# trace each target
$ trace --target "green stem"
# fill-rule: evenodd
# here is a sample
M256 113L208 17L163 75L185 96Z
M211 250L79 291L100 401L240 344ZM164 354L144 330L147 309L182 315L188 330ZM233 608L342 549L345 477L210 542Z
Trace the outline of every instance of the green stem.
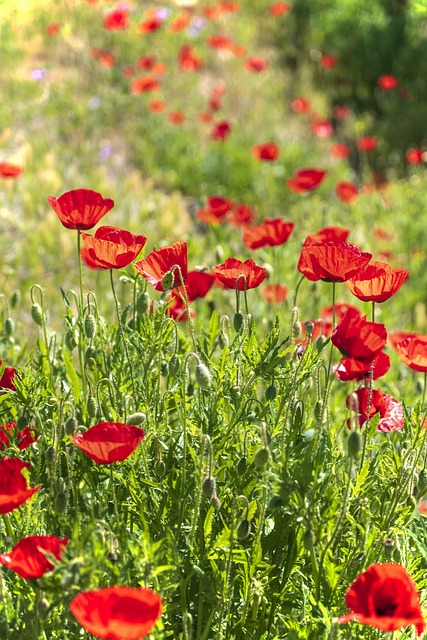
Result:
M193 321L192 320L190 311L187 291L185 287L184 281L181 269L178 264L172 268L172 272L177 269L178 273L182 291L179 291L179 294L184 303L190 331L191 337L193 344L194 350L196 353L198 352Z
M79 318L83 317L84 302L83 289L82 261L80 253L81 247L81 236L79 231L77 231L77 255L79 270L79 279L80 297L79 302L80 306L79 311Z
M13 531L12 529L9 516L8 514L3 514L3 520L4 522L7 535L11 540L12 542L14 539Z
M113 295L115 303L117 319L120 333L128 364L131 379L133 395L135 404L137 407L137 398L135 381L134 379L132 365L128 348L123 326L120 313L120 305L116 293L114 283L113 275L113 271L114 270L110 269L110 281Z

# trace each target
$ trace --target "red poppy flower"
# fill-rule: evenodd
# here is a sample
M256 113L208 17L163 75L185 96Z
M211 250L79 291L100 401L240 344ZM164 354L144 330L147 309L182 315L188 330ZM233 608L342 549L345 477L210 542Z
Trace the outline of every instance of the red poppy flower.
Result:
M0 163L0 176L7 178L17 178L23 172L23 168L17 165L4 161Z
M367 136L360 138L357 142L357 148L361 151L366 152L370 152L376 149L378 143L377 142L376 138L372 136Z
M327 175L327 171L315 168L299 169L295 172L293 177L287 180L287 186L292 191L299 194L314 190L318 187Z
M5 389L12 390L10 391L15 391L16 389L14 385L14 379L16 372L15 368L9 367L5 367L0 377L0 390ZM0 360L0 372L2 367L3 362L4 361Z
M217 122L211 132L211 139L218 141L222 141L226 140L229 136L231 132L231 125L228 121L224 120L223 121Z
M156 56L154 55L143 55L138 58L138 59L136 63L137 67L143 70L147 71L152 69L152 68L156 62Z
M234 258L228 258L225 262L212 268L212 272L215 274L217 278L225 288L242 290L246 290L258 287L265 279L267 275L266 269L255 264L253 260L249 259L244 262Z
M219 35L214 35L206 37L206 44L212 48L219 49L229 49L232 42L228 37Z
M127 231L110 226L101 226L96 231L94 236L84 233L80 233L83 239L84 245L81 250L81 256L84 262L91 268L100 268L105 269L122 268L130 264L139 255L147 240L146 236L135 235Z
M171 245L157 249L151 253L144 259L134 263L136 269L157 291L164 291L163 284L163 277L167 274L175 267L179 266L184 281L188 271L187 244L182 241L177 241ZM167 289L171 289L181 284L179 275L174 268L171 278L171 285Z
M126 78L130 78L135 76L135 71L134 67L130 65L126 65L126 66L122 68L121 72L123 77Z
M358 195L358 190L355 184L350 182L342 181L337 184L335 188L335 192L339 199L343 202L348 203L352 202L357 199Z
M99 59L101 65L106 68L111 68L115 66L116 60L115 56L110 52L108 51L102 51L102 49L99 53L98 59Z
M244 66L246 70L256 73L260 73L268 68L268 62L264 58L258 57L253 57L246 60L245 59Z
M247 228L243 235L243 241L246 247L251 249L255 249L268 246L276 246L284 244L289 238L293 231L295 224L291 222L285 222L282 218L278 218L271 220L266 220L260 225Z
M286 2L277 2L269 6L269 11L271 15L276 16L284 15L292 9L292 5Z
M193 271L188 272L185 282L185 288L189 302L193 301L199 298L204 298L214 284L215 279L215 275L209 272L193 270ZM182 287L177 287L178 292Z
M372 262L359 271L357 275L346 281L346 285L352 294L362 301L383 302L387 300L397 292L409 276L409 272L404 269L394 269L387 264L382 262Z
M420 164L424 162L425 152L421 149L410 149L405 155L405 159L408 164Z
M163 20L157 16L152 16L154 17L149 17L143 20L136 25L136 29L138 33L145 34L154 32L161 28L162 24L163 24Z
M372 370L372 379L374 380L378 379L387 373L390 368L390 357L382 351L370 362L365 362L352 358L346 357L342 358L338 364L334 367L334 371L337 377L340 381L345 382L356 380L361 381L368 379Z
M164 75L167 71L167 66L166 64L161 62L157 62L152 68L152 73L156 75L160 76Z
M198 71L203 68L203 61L200 57L195 54L194 47L190 44L183 44L179 50L177 58L179 67L184 71L191 72Z
M330 152L332 156L337 158L344 159L348 158L350 154L350 150L348 146L346 144L340 143L335 143L331 145Z
M54 566L47 556L48 555L55 557L59 562L68 542L68 538L60 539L52 535L33 535L23 538L18 542L10 553L6 553L0 554L0 563L7 567L25 579L36 579L53 570Z
M148 104L148 109L153 113L158 113L163 112L166 108L166 102L160 99L152 99Z
M244 227L252 223L254 219L255 215L253 211L249 205L243 204L237 204L232 207L232 210L227 213L227 221L228 223L238 227Z
M111 587L89 591L79 593L70 604L71 613L85 630L96 637L111 640L140 640L151 632L162 613L162 598L148 588L134 588L116 585Z
M173 32L178 32L184 30L188 25L190 21L190 13L181 13L171 20L169 24L169 30Z
M238 2L224 1L218 3L218 8L221 13L230 13L238 11L240 8L240 3Z
M113 31L124 30L129 27L129 10L124 8L116 8L106 13L104 17L104 27L108 30Z
M131 425L113 422L101 422L89 428L86 432L74 435L71 439L73 443L87 455L90 459L99 464L111 464L111 463L124 460L132 454L144 437L144 432L141 428Z
M334 132L333 124L327 119L318 117L319 116L314 116L311 121L310 128L313 134L320 138L328 138L332 136Z
M155 91L159 89L161 85L158 79L153 76L146 76L137 78L131 82L130 87L130 91L134 94L138 94Z
M357 390L348 396L346 400L346 405L350 410L355 411L358 415L359 426L362 427L368 419L370 419L379 412L380 418L376 430L382 432L387 432L401 430L404 426L404 420L402 404L390 395L384 394L380 389L374 390L370 390L367 386ZM347 421L347 425L350 429L353 422L350 417Z
M377 85L380 89L385 90L391 90L395 88L398 84L398 81L394 76L390 75L385 75L378 78Z
M343 120L350 116L351 111L349 108L343 105L336 105L332 110L332 114L334 118L338 120Z
M56 22L54 23L50 23L46 28L46 34L50 36L54 36L58 34L60 30L60 24Z
M171 295L166 298L165 303L168 305L164 313L178 322L184 322L188 321L188 317L187 310L185 303L181 297L176 293L178 289L174 289ZM189 306L190 317L192 318L196 317L196 312Z
M414 625L418 635L422 634L425 628L425 623L422 614L419 595L415 583L402 565L393 563L387 564L373 564L365 571L360 574L348 589L345 601L347 606L353 613L342 616L337 620L341 624L354 621L385 631L393 631Z
M329 323L332 327L333 315L333 310L335 313L335 319L338 323L341 321L350 309L360 314L358 308L354 305L347 303L337 303L333 306L329 305L320 309L320 316L324 322Z
M207 204L206 209L199 210L196 215L199 220L208 224L219 224L220 220L224 218L231 209L233 205L232 201L223 197L214 195L207 198Z
M324 242L320 244L305 244L302 248L298 266L298 270L307 277L311 281L323 280L329 282L343 282L354 276L363 267L369 262L372 257L371 253L362 252L354 245L343 242Z
M397 332L389 335L389 342L398 354L403 363L410 368L416 371L427 373L427 335L405 332Z
M0 425L0 451L9 446L11 440L15 441L20 450L23 450L38 440L39 435L35 429L29 426L27 426L18 431L16 422L5 423Z
M271 142L255 145L252 147L251 152L254 157L261 161L275 161L278 157L280 152L280 148L275 142Z
M300 114L307 113L310 109L311 107L310 102L307 98L303 97L297 97L292 100L291 105L292 110L296 113Z
M304 242L304 246L312 244L320 244L326 242L341 243L345 243L350 233L350 230L341 227L335 226L329 226L331 227L326 227L320 230L316 233L308 235Z
M319 61L320 66L321 66L325 69L330 69L334 68L337 64L337 59L334 57L330 55L322 55Z
M58 216L62 224L67 228L72 229L85 230L90 229L95 226L106 213L111 210L114 205L114 201L110 199L104 199L100 193L87 189L76 189L65 193L58 198L51 196L48 197L48 202Z
M288 292L288 288L286 286L279 284L270 284L272 285L267 285L261 289L260 293L264 300L269 304L279 304L285 300L287 296Z
M349 309L344 317L339 323L333 332L331 338L332 343L340 350L343 355L363 361L370 362L383 350L387 340L387 332L384 324L366 321L366 316L362 316L357 310Z
M218 111L221 107L221 102L226 90L225 86L223 84L215 85L211 91L210 96L208 102L209 108L213 111Z
M27 481L21 470L25 468L29 469L31 465L16 458L6 458L0 459L0 514L5 514L10 512L25 502L35 493L41 488L41 484L34 487L27 487Z

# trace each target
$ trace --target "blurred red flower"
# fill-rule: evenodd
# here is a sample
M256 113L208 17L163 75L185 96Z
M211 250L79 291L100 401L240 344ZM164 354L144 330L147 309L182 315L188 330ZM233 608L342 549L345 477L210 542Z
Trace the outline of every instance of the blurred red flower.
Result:
M167 117L168 118L168 122L174 125L178 125L182 124L185 120L185 115L180 111L170 111Z
M360 381L368 379L372 370L372 379L374 380L378 379L387 373L390 368L390 357L382 351L370 362L364 362L354 358L346 357L342 358L338 364L334 367L334 371L338 379L344 382L356 380Z
M422 634L425 628L417 587L410 576L402 565L393 563L379 564L372 565L358 576L349 588L347 592L345 601L347 606L353 613L347 614L338 619L338 623L343 624L351 621L355 621L384 631L394 631L414 625L418 635Z
M144 259L133 263L136 269L157 291L164 291L163 284L163 277L173 269L173 274L171 277L171 285L166 288L171 289L181 284L179 275L174 267L179 267L184 281L186 277L188 269L187 244L183 241L178 241L169 246L162 247L153 251Z
M126 66L122 68L121 72L123 77L126 78L130 78L135 76L135 71L134 67L130 65L126 65Z
M320 244L325 242L342 243L346 242L348 237L350 233L350 230L341 227L335 226L329 226L331 227L326 227L313 234L308 235L304 241L304 245L315 244Z
M327 171L313 168L298 169L291 178L286 181L288 188L295 193L299 194L315 190L322 182L327 175Z
M229 136L231 132L231 124L226 120L222 120L224 121L217 122L214 126L211 132L211 139L218 141L222 141L226 140Z
M191 15L188 11L187 13L182 13L173 18L169 24L169 30L173 32L178 32L184 30L188 25L190 21Z
M50 23L46 28L46 34L50 36L54 36L58 34L60 30L60 24L56 22L54 23Z
M77 189L66 192L58 198L51 196L48 197L48 202L58 216L62 224L67 228L72 229L85 230L90 229L96 225L102 217L112 209L114 205L114 201L110 199L104 199L100 193L87 189Z
M380 89L385 90L391 90L395 88L398 84L398 81L394 76L390 75L385 75L378 78L377 85Z
M251 224L255 217L254 213L250 206L245 204L236 204L232 206L232 210L228 212L226 218L228 223L238 227L245 227L250 224Z
M337 64L337 59L334 57L330 55L322 55L319 61L320 66L321 66L325 69L330 69L334 68Z
M410 149L405 155L405 159L408 164L420 164L424 162L425 154L425 152L421 149Z
M219 49L230 49L232 42L228 37L220 35L214 35L206 37L206 44L212 48Z
M366 152L370 152L376 149L378 143L377 142L376 138L372 136L367 136L360 138L357 142L357 148L361 151Z
M215 275L207 271L202 271L194 270L188 272L184 285L188 301L191 302L199 298L204 298L212 287L215 281ZM174 291L173 295L177 295L179 298L179 293L182 292L182 286L178 286Z
M355 184L347 181L342 181L337 184L335 188L335 192L338 198L343 202L348 203L352 202L357 199L358 195L358 190Z
M266 220L260 225L249 227L244 231L243 237L243 241L246 247L250 249L257 249L262 247L283 245L288 240L293 231L295 224L291 222L286 222L281 218L278 218L270 220Z
M163 112L166 108L166 102L160 99L153 99L148 103L148 107L150 111L154 113L158 113Z
M5 458L0 459L0 514L5 514L10 512L25 502L35 493L41 488L40 484L33 487L27 487L27 481L25 477L22 473L23 468L29 469L31 465L16 458Z
M237 12L240 8L240 4L239 2L229 1L223 1L218 3L218 8L221 13L226 13Z
M296 113L300 114L307 113L310 109L311 107L310 102L307 98L303 97L297 97L292 100L291 105L292 110Z
M333 157L344 159L348 158L350 154L350 149L346 144L340 143L333 143L330 148L330 152Z
M288 292L288 288L286 286L279 284L270 284L272 285L267 285L261 289L260 293L264 300L269 304L279 304L285 300L287 296Z
M4 161L0 163L0 176L7 178L17 178L23 171L23 167Z
M158 76L161 76L167 73L167 64L162 62L156 62L152 68L152 73Z
M12 390L10 391L15 391L16 389L14 385L14 378L17 371L12 367L5 367L0 377L0 390L5 389ZM4 361L0 360L0 372Z
M0 424L0 451L3 450L9 446L11 441L14 441L20 450L23 450L35 442L36 442L39 436L38 432L33 427L27 426L18 431L16 422L9 422L11 423Z
M234 289L241 291L258 287L265 279L267 275L266 269L255 264L253 260L249 259L244 262L234 258L227 258L224 263L213 267L212 271L225 288Z
M146 236L135 235L128 231L119 229L111 226L101 226L96 231L94 236L82 232L81 235L85 246L81 248L81 256L83 260L89 268L114 269L118 269L126 266L136 259L144 246L147 240Z
M252 72L257 73L262 72L268 68L268 62L264 58L258 57L253 57L245 60L244 65L245 69Z
M152 69L156 62L156 56L154 55L143 55L138 58L136 63L137 67L143 70L147 71Z
M409 276L409 271L402 269L395 269L383 262L371 262L359 271L360 272L345 283L352 294L362 301L383 302L387 300L397 292Z
M325 323L330 324L332 329L333 311L335 312L335 319L338 323L342 320L347 313L349 309L360 313L356 306L348 303L337 303L333 306L329 305L320 309L320 316Z
M68 542L68 538L60 539L52 535L31 535L20 540L15 546L10 553L6 553L0 554L0 563L16 573L24 579L36 579L53 570L54 566L47 556L53 556L59 562Z
M129 27L129 10L126 8L118 7L106 13L104 17L104 27L108 30L113 31L124 30Z
M193 45L189 44L183 44L179 50L177 58L179 67L184 71L191 72L198 71L203 68L203 61L200 57L196 55Z
M213 87L210 94L208 101L209 108L213 111L218 111L221 107L221 102L226 90L225 85L219 84Z
M269 11L271 15L276 16L284 15L292 9L292 5L286 2L281 2L279 1L269 6Z
M328 138L332 136L334 132L334 129L332 124L328 119L322 118L318 116L314 116L311 121L310 128L313 134L320 138Z
M255 145L251 148L251 152L254 157L261 161L275 161L278 157L280 152L280 148L276 143L272 142L268 142Z
M136 29L138 33L145 34L154 32L161 28L164 20L159 17L155 15L151 17L148 17L140 22L136 25Z
M415 371L427 373L427 335L423 335L409 332L397 332L389 335L389 341L391 345L395 350L404 364Z
M77 595L70 603L70 611L84 629L89 633L101 638L107 638L111 640L139 640L151 632L162 613L162 598L148 588L136 588L115 585L111 587L82 592Z
M232 208L233 204L231 200L215 195L207 198L207 203L206 208L198 211L196 215L199 220L207 224L219 224L220 222Z
M347 118L351 114L351 110L347 107L343 105L336 105L332 110L332 116L337 120L343 120Z
M79 433L71 437L72 442L92 460L99 464L111 464L111 463L124 460L130 456L141 442L144 436L144 432L141 428L131 425L113 422L101 422L91 427L83 433Z
M161 85L159 81L156 77L152 76L146 76L137 78L131 82L130 87L130 92L134 94L140 94L146 92L150 92L155 91L159 89Z
M383 349L387 340L387 332L384 324L366 321L366 316L362 316L358 310L349 309L346 314L333 331L331 338L332 343L337 347L344 356L348 356L366 362L371 362Z
M362 252L354 245L343 242L324 242L320 244L304 244L302 248L298 266L298 270L307 277L311 281L323 280L329 282L343 282L354 276L363 267L369 262L372 257L371 253Z

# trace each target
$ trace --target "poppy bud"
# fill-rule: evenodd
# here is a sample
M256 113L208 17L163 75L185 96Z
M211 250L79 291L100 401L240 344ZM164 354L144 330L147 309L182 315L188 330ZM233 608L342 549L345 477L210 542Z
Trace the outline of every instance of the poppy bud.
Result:
M239 332L240 330L243 326L244 320L243 315L239 312L238 312L234 314L233 323L234 328L236 332Z
M426 493L427 489L427 473L426 469L422 469L419 474L419 476L417 486L417 492L419 495L423 495Z
M90 418L94 418L96 416L97 412L97 404L96 400L93 396L89 396L87 400L87 409L88 415Z
M166 291L172 289L174 282L174 276L172 272L173 271L168 271L163 277L161 282L163 290Z
M163 361L161 364L160 369L160 373L163 377L167 377L169 372L168 362L167 361Z
M248 466L248 462L246 456L242 456L238 461L236 469L239 476L243 475L246 471Z
M137 299L136 304L136 310L139 315L141 315L145 314L148 309L149 303L149 296L148 292L142 292Z
M15 290L12 295L11 298L11 307L14 308L19 304L21 297L20 291L19 290Z
M42 326L43 322L43 314L41 306L37 303L33 303L31 307L31 316L33 320L37 325Z
M390 559L394 549L394 540L390 538L386 538L383 543L384 547L384 552L387 558Z
M28 422L28 419L24 414L17 419L17 426L18 430L22 430L26 427Z
M249 534L250 534L251 528L250 522L246 519L242 519L239 523L236 530L236 536L238 540L242 541L248 538Z
M269 452L267 448L266 447L262 447L256 451L254 458L254 463L257 468L261 470L267 465L269 458Z
M292 325L292 336L294 339L298 338L301 333L302 327L301 322L299 321L295 321Z
M197 382L202 389L206 390L211 386L212 377L210 372L206 365L201 363L196 366L195 374Z
M316 346L317 351L321 351L324 347L327 340L327 339L325 336L321 335L316 339L315 344L315 348Z
M171 376L175 376L178 374L180 367L180 362L179 358L177 354L173 354L175 355L172 355L169 361L169 373Z
M307 529L304 534L303 539L303 543L306 550L309 550L313 548L314 539L313 538L313 534L311 530Z
M284 502L280 495L275 495L273 496L272 496L268 504L268 508L271 512L283 506Z
M88 339L92 339L95 334L96 328L96 324L95 317L91 314L90 314L85 317L84 328L85 334Z
M65 426L65 433L70 436L74 434L76 430L78 425L77 420L73 417L71 417L66 421Z
M90 359L96 360L97 354L97 350L93 347L89 346L85 351L84 358L85 363L88 363Z
M129 415L126 422L127 425L131 425L138 426L143 423L146 419L146 414L142 412L136 412L136 413Z
M315 405L314 408L314 416L317 422L321 422L323 415L323 401L321 400L317 400Z
M51 461L52 461L54 457L55 451L54 447L51 445L46 449L45 454L46 460L50 462Z
M215 493L214 495L211 499L211 505L217 510L219 510L221 507L221 503L217 495Z
M215 495L216 491L216 484L215 479L211 476L207 476L203 479L202 486L202 492L205 497L211 499Z
M77 344L72 331L68 330L65 335L64 341L66 347L69 351L73 351Z
M54 509L57 514L61 514L65 512L67 504L67 499L66 495L64 491L60 491L56 494L54 502Z
M9 318L6 319L4 323L4 329L5 333L7 336L11 336L13 334L15 326L13 319L9 317Z
M313 331L314 327L314 323L311 321L306 321L305 324L305 330L307 337L310 337Z
M223 349L229 344L229 340L227 335L223 332L221 330L221 332L218 337L218 343L221 349Z
M187 386L187 395L189 396L193 396L194 394L194 385L191 383L190 382Z
M356 459L362 448L362 437L359 430L355 430L350 433L347 444L348 450L348 454L352 457Z
M266 389L265 394L265 396L268 401L272 401L276 398L277 392L275 385L271 385Z

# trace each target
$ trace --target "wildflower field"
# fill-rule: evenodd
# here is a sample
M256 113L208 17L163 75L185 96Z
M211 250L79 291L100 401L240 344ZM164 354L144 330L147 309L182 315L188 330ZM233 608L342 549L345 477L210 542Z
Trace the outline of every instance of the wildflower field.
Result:
M232 1L218 0L27 0L16 2L0 2L0 386L0 640L150 639L201 640L329 640L427 637L427 3L423 0L373 0L369 6L357 0Z

